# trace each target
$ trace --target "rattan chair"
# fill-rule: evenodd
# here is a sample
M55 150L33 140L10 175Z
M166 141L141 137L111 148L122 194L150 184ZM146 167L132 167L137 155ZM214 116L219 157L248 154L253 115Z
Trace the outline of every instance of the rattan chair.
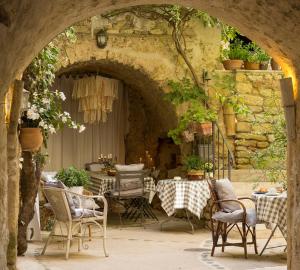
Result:
M216 185L216 180L208 180L209 187L211 192L212 204L210 210L211 227L213 246L212 244L211 256L214 256L215 248L217 247L221 247L223 253L226 246L232 246L243 247L244 253L245 258L247 258L247 245L253 244L254 248L255 254L258 254L256 239L256 214L255 207L253 208L247 209L242 201L245 200L249 200L255 204L255 202L252 198L246 197L242 197L237 199L233 199L219 200ZM241 242L237 242L231 243L227 241L229 233L234 228L236 228L240 235L242 240ZM231 202L240 206L240 210L238 210L231 212L224 211L222 208L221 203ZM250 233L252 240L251 242L247 242L247 237ZM222 243L217 243L221 235Z
M102 196L90 196L74 193L63 188L51 187L44 187L44 193L55 215L55 222L52 230L46 242L41 254L43 256L52 238L57 237L64 239L66 242L66 253L65 258L69 259L70 244L72 239L78 239L78 251L80 251L82 245L82 241L86 239L90 240L91 239L99 238L103 239L103 243L104 253L107 258L108 254L106 248L106 236L107 214L107 200ZM94 209L86 209L82 208L82 200L95 199L103 202L103 211L101 212ZM89 229L93 225L94 226L102 230L102 236L91 236L91 233L87 236L83 233L87 227ZM55 234L57 225L64 225L67 230L67 233ZM73 197L77 197L77 201L79 201L79 207L75 208L73 204Z

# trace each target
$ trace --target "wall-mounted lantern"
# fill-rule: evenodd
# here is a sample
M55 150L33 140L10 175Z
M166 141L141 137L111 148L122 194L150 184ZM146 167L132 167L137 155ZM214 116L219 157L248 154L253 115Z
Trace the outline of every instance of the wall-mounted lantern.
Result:
M106 30L104 29L99 30L96 34L96 42L98 47L102 49L106 47L107 45L108 39L108 35Z

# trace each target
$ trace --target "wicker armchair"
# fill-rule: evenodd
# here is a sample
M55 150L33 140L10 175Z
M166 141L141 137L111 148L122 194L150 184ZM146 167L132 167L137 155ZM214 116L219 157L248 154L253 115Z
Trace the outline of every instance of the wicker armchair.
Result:
M247 259L247 245L253 244L254 248L255 254L258 254L256 239L256 214L255 207L247 209L242 201L245 200L249 200L255 204L255 201L252 199L247 197L243 197L235 199L226 199L220 200L218 195L218 191L216 187L216 181L220 180L210 180L208 181L211 193L212 203L210 213L212 236L213 244L211 252L211 256L214 256L215 248L217 247L221 247L223 253L226 246L235 246L244 248L244 255ZM233 228L237 229L241 237L242 241L235 243L231 243L227 241L229 233ZM240 209L230 212L226 211L223 207L224 203L229 203L233 204ZM250 233L252 240L251 242L247 242L247 237ZM222 239L222 243L219 244L218 242L220 235Z
M72 239L78 239L78 251L80 251L83 239L99 238L103 239L103 243L104 253L107 258L108 254L106 248L106 235L107 213L107 200L102 196L90 196L74 193L63 188L51 187L44 187L44 193L55 215L55 223L42 251L41 255L44 254L52 238L57 237L65 239L66 243L66 259L69 259L70 244ZM88 209L82 208L82 200L96 199L103 202L103 213L94 209ZM99 237L93 236L86 236L82 233L85 226L90 229L91 226L95 226L103 231L103 235ZM55 227L60 224L64 224L67 229L67 234L55 234ZM77 201L79 201L79 207L75 208L73 201L73 197L77 197Z

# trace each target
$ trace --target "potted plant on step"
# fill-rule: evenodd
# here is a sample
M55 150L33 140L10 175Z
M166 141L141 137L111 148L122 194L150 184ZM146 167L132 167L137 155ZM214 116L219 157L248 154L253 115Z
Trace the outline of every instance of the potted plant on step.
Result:
M21 120L19 139L23 151L31 151L35 152L39 150L43 143L46 144L49 134L53 134L63 126L78 129L80 133L86 128L82 125L76 124L71 118L70 113L62 111L62 102L66 99L64 93L56 91L45 90L42 92L35 92L31 93L27 110L22 113Z
M223 65L226 70L231 70L242 69L246 55L247 52L241 40L236 39L235 41L231 43L227 43L222 47L221 52L221 57Z
M189 157L188 155L184 161L184 165L187 172L187 178L190 180L200 180L204 178L204 170L203 168L204 164L202 160L196 155L190 155Z
M260 69L263 70L267 70L269 65L270 59L270 57L264 50L260 49L260 51L258 53L258 58L260 62Z
M56 178L61 181L73 192L80 194L84 193L83 192L84 187L88 185L90 180L90 178L88 174L85 170L81 169L78 169L72 166L68 168L60 170L56 175L55 178Z

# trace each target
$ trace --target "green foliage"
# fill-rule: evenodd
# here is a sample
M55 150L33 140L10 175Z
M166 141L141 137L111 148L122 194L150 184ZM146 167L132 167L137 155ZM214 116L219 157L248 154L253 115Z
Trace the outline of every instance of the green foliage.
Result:
M226 105L232 107L234 112L237 114L243 115L247 115L250 111L249 107L246 105L244 99L236 89L235 79L230 75L221 76L217 74L213 74L213 79L214 85L212 86L215 90L216 94L216 98L218 99L222 106Z
M199 89L196 85L192 83L190 79L189 79L185 77L179 82L177 82L170 80L168 83L172 90L164 96L169 101L171 101L174 105L178 105L191 100L200 100L204 101L208 99L207 98L203 89Z
M168 132L168 136L172 138L175 144L181 144L181 136L182 132L186 130L190 124L194 122L199 123L210 122L216 120L216 114L205 106L205 101L208 99L203 89L198 87L194 84L187 78L183 78L180 82L170 81L168 83L171 88L170 92L166 94L165 98L172 103L177 106L186 102L188 107L185 113L182 114L179 120L177 127L173 129Z
M238 32L234 27L224 24L222 24L221 33L222 40L224 43L228 43L236 38L236 37L238 33Z
M55 74L59 60L59 53L58 44L65 44L76 41L76 36L73 28L71 27L59 35L51 42L37 55L26 69L23 75L23 79L25 84L25 88L30 91L29 102L27 111L23 112L21 119L22 119L22 127L40 127L43 133L45 146L47 146L48 133L54 133L64 126L84 130L83 126L79 125L72 121L70 115L62 110L62 103L65 99L65 95L61 92L55 91L51 91L50 89L54 82L55 78Z
M222 60L229 60L227 59L234 60L245 60L247 59L248 51L243 42L237 39L233 42L228 44L222 48L221 55Z
M264 117L264 121L268 121L272 126L272 132L274 137L274 141L270 145L268 148L255 152L251 159L253 164L255 168L262 170L262 176L261 181L270 181L274 183L278 183L282 185L286 190L287 186L287 173L286 169L287 157L287 147L286 124L285 120L282 110L278 109L278 113L273 114L265 113ZM276 103L274 98L274 106L280 109L280 105ZM259 121L256 122L259 124Z
M90 178L87 172L86 171L82 169L78 169L72 166L66 169L63 169L58 172L55 177L59 180L63 182L67 187L80 186L87 186L90 180Z
M184 167L185 167L187 171L196 170L202 170L204 166L205 163L198 157L200 156L194 155L189 155L191 156L187 156L184 161Z

